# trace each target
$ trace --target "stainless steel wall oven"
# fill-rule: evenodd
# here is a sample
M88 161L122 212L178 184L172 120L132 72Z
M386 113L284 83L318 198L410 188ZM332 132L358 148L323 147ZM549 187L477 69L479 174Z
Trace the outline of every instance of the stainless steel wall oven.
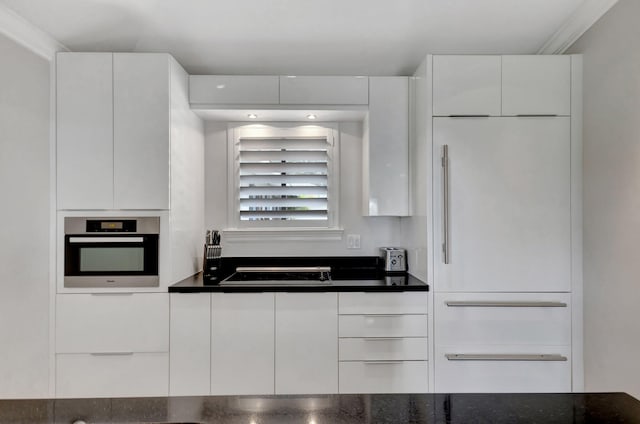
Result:
M155 287L159 285L159 247L160 217L97 218L75 217L66 217L64 221L65 234L64 245L64 287Z

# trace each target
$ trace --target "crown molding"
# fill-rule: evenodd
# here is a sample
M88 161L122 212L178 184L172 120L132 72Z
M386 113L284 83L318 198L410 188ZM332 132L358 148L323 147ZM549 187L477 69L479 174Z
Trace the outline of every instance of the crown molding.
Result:
M55 56L55 53L59 51L69 51L69 49L42 30L35 26L11 9L0 3L0 33L4 35L44 58L51 61Z
M537 54L562 54L608 11L610 8L616 4L618 0L585 0L575 11L540 49Z

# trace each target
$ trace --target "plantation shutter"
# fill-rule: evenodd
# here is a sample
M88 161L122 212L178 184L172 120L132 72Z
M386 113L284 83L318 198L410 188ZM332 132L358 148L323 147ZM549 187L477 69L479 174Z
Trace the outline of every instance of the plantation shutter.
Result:
M238 140L239 162L239 200L241 221L284 221L289 220L328 221L328 151L329 145L326 137L295 137L291 138L275 137L243 137Z

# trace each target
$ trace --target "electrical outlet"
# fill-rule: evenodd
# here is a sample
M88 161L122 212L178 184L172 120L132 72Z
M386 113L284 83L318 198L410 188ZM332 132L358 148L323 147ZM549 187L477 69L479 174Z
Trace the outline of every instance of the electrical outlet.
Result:
M350 249L361 249L360 236L359 234L350 234L348 235L347 236L347 248Z

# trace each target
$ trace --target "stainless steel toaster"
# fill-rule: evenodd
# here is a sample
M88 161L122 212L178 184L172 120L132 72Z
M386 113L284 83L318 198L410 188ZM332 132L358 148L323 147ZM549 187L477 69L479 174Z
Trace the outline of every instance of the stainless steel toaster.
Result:
M387 272L403 272L407 271L406 251L402 248L390 247L380 247L380 256L384 265L384 270Z

